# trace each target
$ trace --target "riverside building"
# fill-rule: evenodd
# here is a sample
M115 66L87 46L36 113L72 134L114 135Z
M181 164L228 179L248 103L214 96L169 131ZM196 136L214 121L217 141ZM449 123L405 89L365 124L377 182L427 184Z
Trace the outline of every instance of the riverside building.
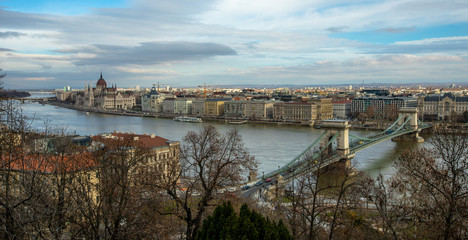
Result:
M90 85L85 84L85 88L83 92L79 92L76 97L75 106L79 107L90 108L94 108L103 110L114 109L124 109L122 110L130 109L136 105L136 98L134 93L130 91L123 92L117 91L116 85L111 87L107 87L107 82L103 78L101 72L100 79L97 81L95 89Z

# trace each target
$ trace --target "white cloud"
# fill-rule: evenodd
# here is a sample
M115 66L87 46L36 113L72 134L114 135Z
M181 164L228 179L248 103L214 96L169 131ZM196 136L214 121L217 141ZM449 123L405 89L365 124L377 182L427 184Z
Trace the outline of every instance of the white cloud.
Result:
M209 11L197 15L201 22L209 24L215 24L231 26L240 29L266 29L288 31L319 31L338 28L342 30L359 31L379 29L386 27L390 28L401 27L406 28L416 23L420 25L437 24L444 24L463 21L468 21L468 3L463 1L415 0L360 1L332 1L272 0L259 0L255 1L245 0L221 0Z
M397 45L418 45L429 44L446 42L459 41L468 41L468 36L457 36L455 37L451 37L433 38L429 38L420 40L406 41L398 41L393 44Z

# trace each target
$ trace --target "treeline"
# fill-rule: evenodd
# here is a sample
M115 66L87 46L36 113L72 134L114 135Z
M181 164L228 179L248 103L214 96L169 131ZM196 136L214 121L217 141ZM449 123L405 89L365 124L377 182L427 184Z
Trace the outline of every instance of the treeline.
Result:
M8 90L2 90L4 91L0 91L0 98L19 98L30 97L31 95L30 93L26 91Z

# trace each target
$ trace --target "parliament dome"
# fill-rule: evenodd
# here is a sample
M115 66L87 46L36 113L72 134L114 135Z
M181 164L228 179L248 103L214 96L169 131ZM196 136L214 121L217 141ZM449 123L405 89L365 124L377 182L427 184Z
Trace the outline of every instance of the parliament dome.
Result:
M97 81L96 86L98 88L107 88L107 84L105 80L103 79L102 74L101 72L100 79Z

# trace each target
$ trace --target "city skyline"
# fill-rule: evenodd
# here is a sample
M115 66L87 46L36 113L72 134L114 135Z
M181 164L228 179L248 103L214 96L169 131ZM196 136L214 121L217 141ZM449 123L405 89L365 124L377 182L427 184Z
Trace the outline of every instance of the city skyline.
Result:
M106 0L77 2L52 0L26 1L2 0L0 4L0 66L7 75L3 80L5 88L59 88L64 86L81 87L86 82L95 82L102 70L105 80L123 87L138 85L148 86L159 81L164 84L191 86L204 85L235 85L250 84L295 85L360 84L363 80L367 83L463 83L468 81L468 3L463 1L354 1L352 5L345 1L257 1L235 0L207 1L170 1L128 0L110 1Z

